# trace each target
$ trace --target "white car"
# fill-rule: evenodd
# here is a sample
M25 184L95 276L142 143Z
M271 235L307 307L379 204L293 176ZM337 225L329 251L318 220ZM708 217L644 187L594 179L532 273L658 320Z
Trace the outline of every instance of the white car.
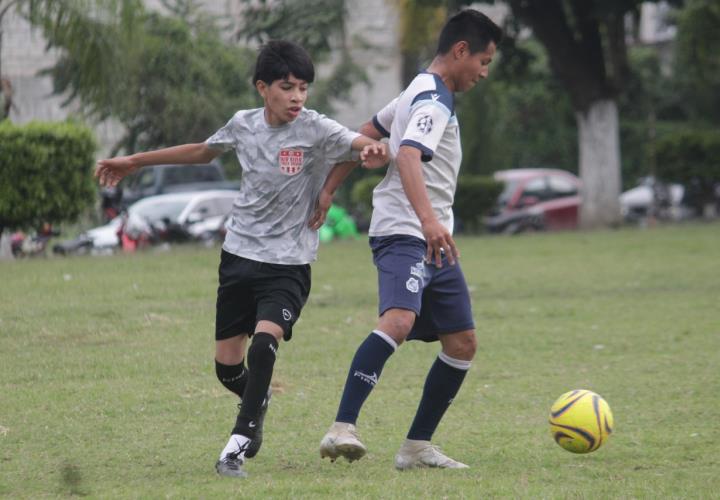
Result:
M157 234L158 230L172 236L176 241L187 240L209 241L218 236L232 208L237 191L233 190L210 190L159 195L145 198L136 202L129 207L126 214L116 217L107 224L84 232L78 238L56 245L53 249L56 254L110 254L120 247L121 243L119 235L122 231L131 238L136 239L142 234Z
M679 220L686 217L686 207L683 207L684 187L679 184L664 184L657 181L652 177L641 178L639 185L622 193L620 197L620 202L623 218L628 221L637 221L649 216L654 209L658 213L654 215L662 219Z
M142 199L132 205L128 209L127 221L123 230L131 237L142 232L149 232L152 228L160 225L181 230L188 235L190 239L203 239L207 236L218 232L232 208L237 191L231 190L212 190L158 195Z

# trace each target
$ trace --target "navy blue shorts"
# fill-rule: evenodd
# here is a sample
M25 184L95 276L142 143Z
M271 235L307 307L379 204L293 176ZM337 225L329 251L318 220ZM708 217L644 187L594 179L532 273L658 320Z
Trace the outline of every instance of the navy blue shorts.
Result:
M370 244L373 254L373 259L378 272L379 308L379 316L392 307L415 311L416 320L407 340L417 339L429 342L438 340L438 334L456 333L474 328L469 291L458 260L451 266L444 255L441 269L424 262L427 246L422 239L407 235L394 235L381 237L370 237Z

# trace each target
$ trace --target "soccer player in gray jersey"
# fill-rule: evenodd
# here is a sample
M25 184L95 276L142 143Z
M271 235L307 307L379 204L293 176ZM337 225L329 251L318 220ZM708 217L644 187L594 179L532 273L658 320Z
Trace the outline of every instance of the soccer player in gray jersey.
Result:
M427 375L420 403L406 438L395 458L395 467L401 470L418 467L463 468L467 466L444 455L431 442L432 435L463 382L476 350L476 338L468 289L458 260L459 254L452 236L453 224L452 206L461 159L460 135L454 108L454 92L466 91L488 75L488 69L502 35L500 28L477 10L464 10L450 19L441 32L436 55L427 70L418 75L402 93L361 128L361 132L374 138L388 137L392 161L385 177L373 192L373 212L369 234L374 261L378 271L379 317L377 327L358 348L352 361L335 421L320 443L320 455L334 460L341 455L351 461L361 458L367 449L359 439L355 425L362 405L378 381L385 363L405 339L440 341L441 351Z
M385 165L388 160L386 145L349 130L329 118L304 108L309 84L314 80L314 65L303 47L287 41L271 41L259 52L253 81L264 102L263 108L238 111L228 123L203 143L188 144L99 161L95 173L102 185L114 186L125 176L147 165L207 163L224 151L235 150L243 171L240 189L234 204L221 256L216 312L216 349L215 360L217 377L226 388L241 398L240 410L230 437L216 464L218 474L235 477L245 477L244 461L256 455L261 445L263 421L271 395L270 384L279 341L290 339L293 327L310 292L310 263L315 260L318 244L317 230L323 221L335 189L357 162L351 161L351 151L358 151L364 167L375 168ZM253 336L247 352L247 368L244 363L248 339Z

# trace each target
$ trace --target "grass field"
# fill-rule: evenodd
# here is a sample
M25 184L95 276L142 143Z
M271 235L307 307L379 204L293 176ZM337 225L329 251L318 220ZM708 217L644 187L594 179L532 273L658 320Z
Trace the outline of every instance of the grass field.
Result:
M260 455L248 464L249 479L235 480L215 476L213 466L236 416L235 402L216 380L212 361L215 287L219 250L184 248L170 252L102 258L46 259L0 264L0 496L26 498L70 496L152 498L495 498L719 498L720 492L720 225L695 225L644 230L536 235L511 238L459 238L463 266L472 292L480 349L466 382L434 438L449 455L473 466L468 471L394 471L392 459L412 419L425 375L437 352L437 345L407 343L390 359L360 418L359 428L370 453L359 463L320 461L317 443L333 420L348 365L357 346L374 325L376 313L375 273L365 241L325 245L313 270L313 292L291 342L280 347L273 383L276 391L266 422L266 440ZM615 434L598 452L581 456L565 452L552 441L547 424L549 406L561 393L579 387L603 394L615 413Z

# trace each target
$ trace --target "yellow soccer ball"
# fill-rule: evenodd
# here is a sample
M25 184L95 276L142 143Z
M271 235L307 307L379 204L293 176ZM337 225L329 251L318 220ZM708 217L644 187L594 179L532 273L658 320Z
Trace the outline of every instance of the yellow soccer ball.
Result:
M596 393L586 390L574 390L561 395L551 407L549 420L551 433L556 442L564 449L574 453L587 453L595 451L609 438L614 426L613 415L609 406L605 400Z

